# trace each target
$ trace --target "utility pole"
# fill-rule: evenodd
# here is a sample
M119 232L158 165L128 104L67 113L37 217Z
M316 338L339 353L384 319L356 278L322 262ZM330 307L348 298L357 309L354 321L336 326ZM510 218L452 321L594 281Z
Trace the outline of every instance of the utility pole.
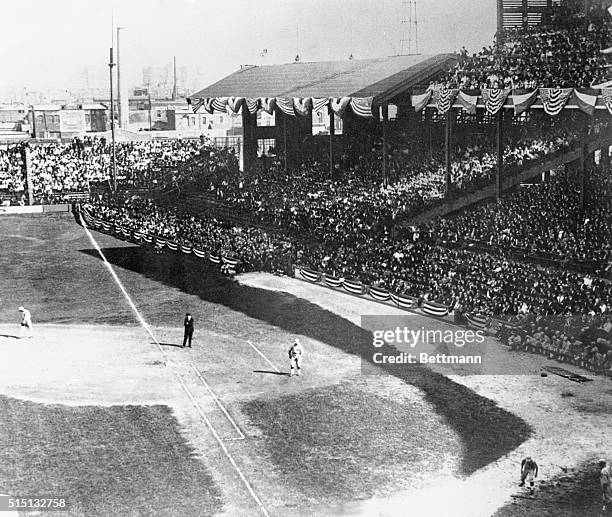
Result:
M174 56L173 59L173 81L172 100L176 102L177 96L177 77L176 60L176 56Z
M120 49L120 30L123 28L119 26L116 29L117 58L117 81L118 103L118 113L119 127L123 127L122 118L122 114L124 107L122 104L121 75Z
M113 67L115 66L113 53L113 49L111 46L110 51L109 69L110 89L110 107L111 129L112 160L112 185L113 197L116 193L117 189L116 158L115 141L114 105L113 86Z

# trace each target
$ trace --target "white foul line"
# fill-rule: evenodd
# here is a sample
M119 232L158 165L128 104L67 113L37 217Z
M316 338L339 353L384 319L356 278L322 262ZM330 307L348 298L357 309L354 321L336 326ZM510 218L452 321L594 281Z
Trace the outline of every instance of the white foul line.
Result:
M252 497L258 505L262 513L265 517L269 517L268 512L237 464L232 456L212 425L210 421L188 389L181 378L178 379L182 387L198 411L221 448L232 465L240 477Z
M79 212L79 217L82 225L90 240L96 249L113 278L135 314L138 320L157 346L160 352L164 356L166 363L170 362L169 358L152 332L149 326L140 313L122 284L111 265L106 258L94 237L89 230L81 214Z
M237 464L220 437L184 382L175 372L173 372L187 395L192 402L223 451L243 482L250 494L257 504L265 517L270 517L268 512ZM106 266L144 328L154 341L164 358L169 362L169 359L167 355L132 301L112 267L105 257L96 241L86 225L81 215L79 215L82 225L88 236L103 260ZM240 430L236 427L239 433L244 437ZM234 421L226 414L232 423ZM201 380L206 384L200 375ZM215 399L214 394L209 390Z
M246 342L269 364L277 373L281 373L280 371L256 346L251 343L251 341L247 340Z
M190 365L199 379L206 388L218 406L230 422L238 434L239 436L238 440L244 440L245 436L239 428L236 423L233 419L229 414L227 410L215 394L194 364L190 362Z

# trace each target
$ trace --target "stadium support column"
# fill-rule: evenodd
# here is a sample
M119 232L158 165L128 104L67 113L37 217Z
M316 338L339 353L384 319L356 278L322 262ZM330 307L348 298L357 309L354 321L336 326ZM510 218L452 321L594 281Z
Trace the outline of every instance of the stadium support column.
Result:
M447 199L451 199L451 156L452 134L452 119L453 115L452 108L447 111L445 118L445 180L446 190L445 195Z
M282 113L283 125L283 131L284 153L284 165L285 175L288 176L288 151L287 140L288 142L287 133L287 120L288 116L279 110L278 113Z
M335 179L334 156L334 148L335 126L335 115L330 103L328 106L329 124L329 157L330 177L333 181Z
M503 175L503 157L504 151L503 118L503 108L498 111L496 119L496 143L497 159L496 182L496 200L498 204L501 199L501 195Z
M388 104L386 101L382 106L382 152L383 156L382 165L383 185L387 185L388 171L388 109Z
M256 139L256 129L257 121L256 114L251 114L244 104L241 109L243 132L243 167L244 171L248 171L252 169L257 151Z
M579 173L580 192L579 203L579 207L582 212L585 202L587 183L587 177L589 164L588 163L588 141L589 121L589 117L585 112L583 115L584 121L581 138L581 149L578 175Z
M28 196L28 205L30 206L34 204L33 188L32 173L32 163L30 149L28 144L23 147L23 157L24 169L26 180L26 185Z
M503 8L503 0L497 0L497 43L502 43L503 39L503 21L504 17Z

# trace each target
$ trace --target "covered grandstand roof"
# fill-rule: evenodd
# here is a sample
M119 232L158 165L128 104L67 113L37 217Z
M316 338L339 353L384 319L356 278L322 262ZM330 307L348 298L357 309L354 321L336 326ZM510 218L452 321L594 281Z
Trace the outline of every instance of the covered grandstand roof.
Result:
M439 54L437 55L421 55L399 56L371 59L318 62L300 62L288 64L244 67L215 83L191 95L189 99L199 99L219 97L243 97L247 98L272 97L320 98L325 97L374 97L375 103L388 100L416 86L425 85L442 71L447 69L457 61L453 54Z

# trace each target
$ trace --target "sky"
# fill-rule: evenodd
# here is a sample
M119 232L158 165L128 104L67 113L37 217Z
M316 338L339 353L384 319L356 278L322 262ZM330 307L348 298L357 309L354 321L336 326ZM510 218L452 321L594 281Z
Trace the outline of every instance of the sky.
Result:
M68 89L77 82L85 66L107 74L113 22L123 28L121 32L122 77L131 85L142 84L142 67L168 65L176 55L177 64L197 68L202 72L202 88L234 71L244 64L267 64L291 62L298 51L302 61L341 60L352 54L356 59L394 55L400 53L402 6L410 0L0 0L0 92L25 88L41 91L62 88ZM464 44L470 51L491 44L495 28L495 0L417 0L417 12L420 53L431 54L459 50ZM269 50L264 58L260 55L263 49Z

